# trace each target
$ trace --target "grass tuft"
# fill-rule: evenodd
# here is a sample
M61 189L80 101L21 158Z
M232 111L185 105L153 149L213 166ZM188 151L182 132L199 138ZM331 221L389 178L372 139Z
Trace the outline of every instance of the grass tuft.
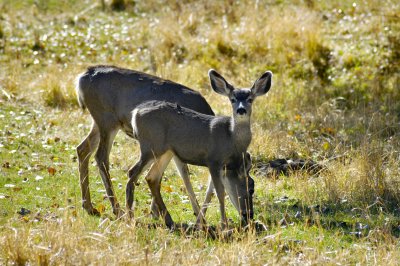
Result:
M42 89L43 95L43 100L45 105L50 107L57 108L65 108L69 106L78 106L76 95L74 87L74 78L70 77L64 80L61 80L57 77L62 74L59 70L55 69L50 69L46 76L42 76L38 82L37 86Z
M47 91L45 92L44 99L46 105L52 107L65 107L66 103L67 102L63 92L59 84L56 84L52 83L54 84L49 84L48 88L47 86Z
M330 66L331 54L332 53L330 49L322 44L319 40L317 40L315 35L311 35L308 40L307 43L307 55L314 67L316 74L321 80L321 81L325 83L329 81L328 76L328 71Z

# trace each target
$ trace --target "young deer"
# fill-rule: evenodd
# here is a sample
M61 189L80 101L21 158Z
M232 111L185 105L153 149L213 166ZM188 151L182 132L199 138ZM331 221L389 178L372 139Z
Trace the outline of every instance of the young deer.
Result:
M103 182L114 213L119 217L123 213L115 196L109 172L109 155L113 141L118 131L122 129L127 135L133 137L131 122L132 110L142 103L151 100L160 100L178 104L204 114L214 115L210 106L200 94L182 85L150 75L132 70L111 66L98 65L88 68L86 72L78 76L76 89L80 106L88 109L93 119L91 131L83 141L78 145L77 150L79 162L79 173L83 207L89 214L99 215L98 211L92 205L89 188L88 164L92 153L97 149L95 156L101 177ZM199 215L199 207L189 180L187 165L175 157L174 160L179 172L185 183L195 215ZM153 200L152 207L153 213L157 208ZM157 169L151 169L151 173Z
M220 205L221 219L222 225L226 224L224 196L224 190L226 190L233 204L241 216L244 223L253 218L253 209L252 196L254 192L254 181L248 174L249 167L246 163L246 151L251 141L250 119L252 108L252 103L255 98L268 92L271 86L272 73L267 71L255 82L251 89L236 89L214 70L210 70L209 75L212 87L215 92L227 96L232 103L233 113L232 117L205 115L179 105L165 102L153 101L143 103L132 111L132 126L135 137L139 142L141 154L139 160L129 171L129 180L126 187L126 205L129 215L133 215L132 206L134 198L134 185L142 172L152 165L152 168L146 178L157 206L168 227L172 227L174 223L166 208L160 193L160 183L161 175L174 155L185 163L208 167L211 175L206 202L214 186Z

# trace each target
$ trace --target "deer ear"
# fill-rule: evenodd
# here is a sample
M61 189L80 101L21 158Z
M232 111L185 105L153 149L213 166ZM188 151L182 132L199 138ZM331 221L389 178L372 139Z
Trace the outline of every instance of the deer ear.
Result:
M233 86L228 83L219 73L212 69L210 69L208 73L210 79L211 85L214 91L220 94L227 96L229 96L232 91L234 90Z
M268 71L267 71L257 80L256 80L251 89L251 92L254 97L260 96L266 94L269 90L271 88L272 82L272 72Z

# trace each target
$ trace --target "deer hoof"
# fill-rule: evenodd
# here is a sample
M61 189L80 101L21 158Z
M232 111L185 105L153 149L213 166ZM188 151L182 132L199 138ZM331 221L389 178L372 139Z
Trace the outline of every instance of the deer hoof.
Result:
M132 210L127 210L127 215L126 215L128 220L132 220L134 217L134 211Z
M100 216L100 212L95 208L91 206L90 207L84 206L83 207L87 212L89 215L96 216Z
M97 216L101 216L101 213L95 208L94 207L90 213L92 215Z

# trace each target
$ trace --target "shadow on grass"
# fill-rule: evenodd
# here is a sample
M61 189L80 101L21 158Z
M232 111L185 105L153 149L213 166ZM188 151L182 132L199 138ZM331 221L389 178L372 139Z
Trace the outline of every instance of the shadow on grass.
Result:
M348 202L335 203L331 202L326 202L316 205L307 205L296 199L289 198L285 196L278 200L262 207L257 211L264 217L260 220L265 223L268 227L286 227L302 225L306 227L316 226L328 230L338 231L343 234L359 238L368 236L372 232L377 230L387 233L396 238L400 238L400 208L396 208L391 205L386 205L378 199L372 204L363 208L354 205ZM264 214L271 214L269 217L262 214Z
M258 234L268 231L264 224L255 221L246 226L242 226L235 224L231 224L228 229L223 229L219 226L211 225L203 225L202 228L197 228L195 224L181 223L175 223L173 227L171 228L166 227L164 224L157 222L151 223L136 222L136 226L142 227L146 228L150 230L160 228L166 229L171 233L188 238L199 238L211 240L223 241L228 242L241 239L246 233L253 234Z

